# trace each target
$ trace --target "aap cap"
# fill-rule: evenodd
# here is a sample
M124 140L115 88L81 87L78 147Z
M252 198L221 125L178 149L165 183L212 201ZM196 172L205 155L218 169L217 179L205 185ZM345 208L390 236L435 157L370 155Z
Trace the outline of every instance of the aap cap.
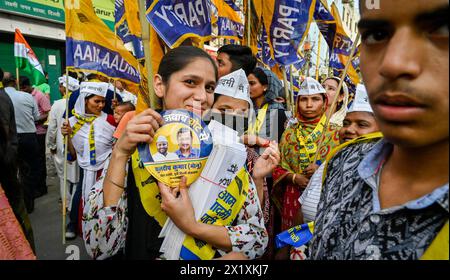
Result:
M303 82L300 87L299 96L305 96L319 94L324 94L327 92L326 91L320 83L316 80L310 77L307 77Z
M79 81L78 80L74 78L69 76L68 79L68 88L66 85L67 79L66 75L62 75L64 76L58 78L59 84L65 86L63 87L67 87L69 91L73 92L79 89L80 87Z
M168 141L166 137L161 135L161 136L158 137L156 142L159 143L159 142L163 142L168 143Z
M365 86L361 84L358 84L356 90L355 98L353 103L348 111L348 113L355 112L366 112L373 113L373 111L369 102L369 100L367 92Z
M96 95L104 97L106 97L109 85L108 83L100 82L82 82L80 86L80 94L85 94L85 98L90 97L88 96Z
M244 70L240 69L219 79L218 84L215 90L215 93L218 94L232 97L238 99L245 100L251 105L252 103L250 99L249 88L249 83L246 75Z

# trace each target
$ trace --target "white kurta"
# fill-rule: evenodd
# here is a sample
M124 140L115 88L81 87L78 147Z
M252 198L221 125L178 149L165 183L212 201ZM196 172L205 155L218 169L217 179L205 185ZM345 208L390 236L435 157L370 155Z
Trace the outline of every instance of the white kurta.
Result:
M65 111L66 101L65 99L61 99L54 103L49 114L47 136L47 146L51 151L56 149L56 153L53 157L54 162L57 173L60 180L60 192L62 197L63 193L64 183L64 138L61 132L61 128L64 121L63 115ZM79 169L78 165L76 161L72 162L68 161L67 170L67 179L69 183L76 184L79 180Z
M85 124L81 128L73 137L72 140L73 145L77 153L77 162L84 171L83 182L82 197L85 198L85 194L89 193L91 187L95 184L97 176L97 171L103 169L106 161L112 150L113 140L113 134L116 128L107 121L107 114L102 112L102 115L95 119L92 124ZM94 136L95 144L96 164L91 166L90 156L89 139L89 133L91 125L94 125ZM71 117L69 121L72 128L77 122L76 117Z

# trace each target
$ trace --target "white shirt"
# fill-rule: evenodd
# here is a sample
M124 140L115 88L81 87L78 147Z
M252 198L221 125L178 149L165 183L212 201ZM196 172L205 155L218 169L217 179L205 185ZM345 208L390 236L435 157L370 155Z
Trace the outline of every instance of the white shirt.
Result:
M154 155L152 155L154 162L169 161L175 160L179 160L179 157L174 153L167 153L167 155L165 156L159 152Z
M51 150L55 150L57 151L54 157L55 162L55 166L57 170L58 176L63 176L64 154L64 138L61 132L61 128L64 121L63 117L66 107L66 99L61 99L56 101L53 105L49 114L48 122L47 137L47 147ZM72 162L68 162L67 171L67 177L70 182L74 183L78 182L78 165L76 161Z

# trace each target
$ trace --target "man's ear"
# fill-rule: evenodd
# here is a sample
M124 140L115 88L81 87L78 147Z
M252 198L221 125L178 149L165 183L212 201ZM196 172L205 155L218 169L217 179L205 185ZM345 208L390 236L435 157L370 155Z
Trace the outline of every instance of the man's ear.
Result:
M154 77L154 81L153 86L154 84L154 89L156 96L162 99L164 96L165 90L166 92L166 87L161 76L158 74L157 73Z

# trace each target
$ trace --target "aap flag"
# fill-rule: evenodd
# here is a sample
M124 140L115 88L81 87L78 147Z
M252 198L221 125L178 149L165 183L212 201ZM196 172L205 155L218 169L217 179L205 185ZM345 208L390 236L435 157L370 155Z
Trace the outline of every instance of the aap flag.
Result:
M139 92L140 77L139 68L139 64L135 57L124 47L123 43L103 22L94 12L91 0L79 0L80 5L75 8L68 5L65 10L66 14L66 57L67 67L76 71L80 71L98 74L119 80L125 84L130 92Z
M299 247L306 244L312 239L314 230L314 223L299 225L281 233L276 236L275 240L277 248L282 248L288 246Z
M275 61L279 64L285 66L297 63L301 60L298 54L299 47L304 40L308 32L313 15L316 0L271 0L264 3L265 4L263 15L266 27L269 32L269 41L272 47Z
M211 22L211 5L210 0L147 0L147 19L159 35L170 48L174 48L180 45L186 38L191 38L195 41L202 42L210 40L212 31Z
M234 11L239 12L241 11L239 7L237 6L233 0L224 0L224 2L228 4Z
M238 13L228 2L234 3L230 1L218 0L212 0L212 4L213 13L217 20L218 32L218 36L227 38L240 40L244 38L244 26Z
M143 45L141 39L141 35L140 24L138 16L138 5L136 1L115 0L115 29L117 34L122 40L125 44L130 46L133 53L136 58L140 60L144 58L144 50Z
M257 58L270 68L274 67L276 64L271 54L271 50L269 42L268 34L267 33L264 25L261 25L261 37L259 41L258 39L258 49Z
M335 75L342 76L342 73L345 68L345 66L351 57L350 58L353 41L347 35L342 25L338 11L337 7L332 3L332 13L336 21L336 33L334 38L332 51L330 57L330 67L332 67ZM358 74L354 66L358 63L356 59L355 64L351 63L348 69L347 75L344 79L348 86L351 92L354 93L356 88L356 85L360 83L360 79Z
M336 31L336 23L335 19L329 10L327 5L326 0L317 0L314 13L314 19L317 24L319 29L324 37L330 49L332 49Z

